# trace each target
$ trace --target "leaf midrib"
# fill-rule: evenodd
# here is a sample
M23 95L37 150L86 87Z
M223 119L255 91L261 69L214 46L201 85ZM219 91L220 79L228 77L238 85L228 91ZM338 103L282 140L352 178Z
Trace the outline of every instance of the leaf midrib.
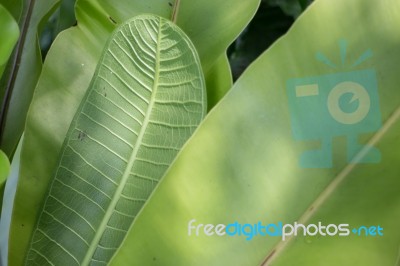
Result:
M323 204L333 193L338 187L349 175L357 164L355 163L350 163L346 165L346 166L329 184L299 218L298 223L304 224L320 209ZM400 118L400 107L398 107L390 116L386 121L380 130L373 135L373 136L364 147L354 158L354 162L357 162L361 159L367 154L370 149L370 147L374 147L382 138L385 134ZM263 266L267 266L271 264L283 251L288 245L295 237L290 235L285 241L280 240L268 254L261 264Z
M141 128L134 148L130 157L126 168L123 174L120 184L119 184L110 204L100 225L98 230L97 230L89 248L83 260L82 265L89 265L94 254L97 248L101 238L113 213L124 188L128 180L133 165L136 160L139 149L143 138L150 120L151 111L154 105L159 81L160 50L161 32L162 25L162 21L163 20L159 19L159 23L157 41L156 45L155 66L155 74L151 97L149 103L144 120L143 124Z

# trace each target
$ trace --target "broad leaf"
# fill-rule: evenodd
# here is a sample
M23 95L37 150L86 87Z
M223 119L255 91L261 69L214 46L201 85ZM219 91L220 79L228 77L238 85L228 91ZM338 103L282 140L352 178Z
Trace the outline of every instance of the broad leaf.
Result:
M61 33L53 44L47 55L27 120L24 145L21 155L21 169L13 214L10 238L10 265L21 265L24 258L20 255L26 252L40 207L56 165L57 157L69 126L93 74L95 67L107 38L116 24L140 13L154 13L167 18L171 17L172 7L165 1L120 0L92 1L79 0L76 4L76 15L78 22L78 26ZM217 88L208 85L208 91L218 91L218 95L223 95L231 82L230 78L226 76L230 71L226 60L221 59L224 55L226 48L243 29L254 13L260 0L238 1L213 0L191 1L181 1L182 5L178 13L177 24L183 27L195 45L201 43L200 59L204 70L206 66L204 62L209 62L208 75L205 73L207 85L214 84ZM199 19L191 19L195 14ZM214 103L219 99L212 98ZM206 52L212 50L212 54Z
M199 124L206 112L205 83L196 50L187 36L174 24L166 19L148 15L142 15L124 23L112 34L100 60L88 91L71 125L61 152L61 157L36 229L33 236L27 259L27 264L80 265L107 263L118 248L132 222L178 152Z
M392 266L398 264L400 235L400 169L399 165L400 99L399 83L400 41L397 27L400 23L400 2L396 0L383 1L365 0L320 0L311 5L287 33L250 66L231 91L208 116L182 151L134 224L123 245L110 265L249 265L299 265ZM298 114L310 113L315 119L326 118L309 129L322 132L321 139L297 140L293 137L291 120L297 116L290 112L289 100L288 81L305 78L318 83L315 78L344 73L341 79L332 79L333 84L351 80L361 81L360 77L376 78L377 93L372 94L374 82L361 82L370 91L375 106L370 113L382 121L380 129L367 132L360 127L332 136L333 142L327 154L332 154L332 166L325 168L303 168L300 163L301 156L306 151L318 148L324 136L332 134L332 120L328 114L326 93L334 86L320 86L321 94L310 103L297 106ZM245 235L225 236L188 235L188 222L196 218L195 226L201 224L259 223L314 223L333 224L348 223L351 229L361 226L382 226L384 236L359 236L351 232L349 236L305 236L301 234L289 241L281 241L281 237L255 235L250 241ZM365 161L371 149L367 147L355 156L346 154L353 135L361 145L370 144L381 152L381 161L373 163ZM316 59L316 54L324 54L337 68L331 67ZM354 65L363 54L372 55L360 64ZM379 98L379 112L375 107Z
M0 34L1 38L0 47L0 77L2 76L4 69L5 65L7 62L17 41L19 33L18 25L17 24L9 12L0 4ZM2 98L0 93L0 99Z

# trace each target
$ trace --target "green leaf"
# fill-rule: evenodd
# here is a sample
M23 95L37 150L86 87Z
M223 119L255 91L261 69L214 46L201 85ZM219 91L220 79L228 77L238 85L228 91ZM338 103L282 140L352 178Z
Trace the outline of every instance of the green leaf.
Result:
M76 20L74 11L74 7L76 3L76 0L62 0L60 5L58 18L57 25L56 34L70 27L75 24L76 24Z
M19 21L21 15L23 4L22 6L22 1L25 1L23 0L0 0L0 4L11 14L16 21Z
M27 113L37 81L41 72L42 63L42 59L38 42L38 36L41 31L41 27L58 5L59 0L38 1L26 0L20 2L5 0L0 0L0 3L4 1L7 6L20 7L21 11L16 8L13 11L14 17L19 11L22 12L19 21L21 35L15 50L10 59L7 65L3 76L0 81L0 98L1 102L0 111L0 147L10 158L15 150L19 140L24 130Z
M7 156L6 156L4 152L0 150L0 208L2 205L3 197L6 180L9 174L10 170L10 163Z
M111 265L261 265L315 265L343 265L392 266L398 261L400 234L400 171L399 165L400 99L398 67L400 60L400 39L396 25L400 25L400 2L395 0L385 2L358 0L321 1L311 5L284 37L279 40L250 66L230 92L207 117L182 151L135 222ZM368 143L380 151L382 160L378 163L356 163L366 158L369 148L363 149L357 154L353 163L347 163L347 135L334 137L332 145L333 166L326 168L302 168L298 162L303 152L318 147L321 140L300 141L293 138L286 81L295 78L318 77L330 74L348 73L355 74L372 68L376 72L382 127L377 132L349 131L357 136L360 144ZM256 235L252 240L246 240L246 236L207 236L203 233L188 235L188 222L196 218L196 225L202 224L259 223L291 223L295 222L333 224L347 223L352 227L381 225L384 229L384 236L359 236L352 233L346 237L305 237L301 234L289 241L281 241L280 237ZM316 52L321 52L338 67L333 68L315 59ZM352 64L370 48L374 55L357 67ZM341 39L347 40L347 52L343 66L339 45ZM326 98L321 97L317 102L322 109L309 110L319 117L326 106ZM329 124L322 122L314 130L330 128ZM306 110L311 105L303 105Z
M301 0L268 0L264 1L266 2L270 5L275 6L279 6L286 15L291 16L295 18L299 16L301 13L303 9Z
M14 200L17 186L19 169L20 169L20 154L23 140L23 136L22 136L12 161L10 168L10 172L7 178L5 186L3 199L3 203L1 207L0 232L0 265L7 265L8 244L9 238L11 220L13 205Z
M189 38L173 23L165 19L150 15L141 15L120 25L111 36L100 60L90 86L71 125L62 149L59 163L31 242L26 264L84 265L108 262L121 243L132 222L182 146L191 135L205 115L206 109L205 83L197 53Z
M293 23L293 18L284 14L280 7L272 6L270 4L262 3L259 8L255 16L246 29L238 38L235 42L235 45L229 49L230 54L229 58L234 80L237 80L238 78L249 65L280 37L285 34Z
M235 0L231 1L219 0L181 1L180 9L177 24L186 32L193 42L199 54L201 61L207 84L208 109L211 110L228 91L231 87L232 83L232 77L230 67L226 58L226 51L228 47L239 35L244 28L255 14L260 3L260 0L251 0L243 1Z
M4 69L5 65L7 62L17 41L19 33L18 25L17 24L9 12L0 4L0 35L2 40L0 44L0 77L2 76Z
M226 54L224 52L211 68L206 75L207 79L206 88L213 88L211 95L207 95L208 109L212 109L223 97L226 93L231 87L232 83L232 73L230 68L229 61Z
M122 0L117 2L112 0L102 1L85 1L81 0L76 3L76 15L78 22L77 26L61 33L53 44L47 55L43 69L27 119L24 146L21 155L21 169L13 214L10 238L9 261L10 265L21 265L24 258L20 255L25 253L35 225L40 207L44 199L52 175L55 169L59 152L69 126L89 84L101 52L110 33L115 27L115 22L119 23L141 13L153 13L169 19L172 9L167 1L138 1ZM182 6L178 14L178 24L187 29L185 30L195 45L203 40L207 40L202 45L201 61L208 56L207 49L213 50L218 48L220 54L224 54L224 50L244 28L256 10L259 0L242 1L238 0L225 1L203 0L189 5ZM206 82L226 86L214 90L222 89L222 95L232 81L224 75L229 72L229 65L225 62L225 66L221 66L221 56L214 59L219 61L208 68L217 68L218 72L208 72L211 78L206 76ZM205 19L210 23L207 27L200 27ZM195 13L199 20L190 19ZM200 3L204 3L202 7L197 9ZM181 22L181 17L186 19ZM208 87L209 91L214 89Z

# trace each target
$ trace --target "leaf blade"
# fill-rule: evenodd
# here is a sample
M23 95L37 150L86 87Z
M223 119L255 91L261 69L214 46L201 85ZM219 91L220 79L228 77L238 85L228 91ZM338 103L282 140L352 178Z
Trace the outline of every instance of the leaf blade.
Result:
M17 41L19 33L19 29L17 24L9 12L0 4L0 26L1 24L0 30L0 34L3 40L2 40L0 48L0 77L2 76L6 62L7 62Z
M112 261L112 265L119 265L124 262L151 264L155 257L160 265L259 265L270 255L281 238L258 235L247 241L244 236L206 236L201 226L199 235L188 235L189 221L197 219L193 225L243 223L254 224L260 222L264 224L281 222L292 224L308 211L311 205L347 164L347 139L337 135L332 145L333 167L327 168L306 169L299 166L299 157L304 151L316 146L317 140L299 142L293 138L286 85L287 80L296 77L312 77L328 73L360 71L371 68L376 69L382 119L387 122L399 107L400 95L398 89L399 77L397 71L400 58L398 33L390 26L400 23L400 7L397 1L391 1L389 5L383 5L373 1L327 1L316 1L299 19L284 37L279 40L250 66L228 94L208 116L182 151L130 231L123 245ZM397 117L395 122L376 146L382 153L382 161L378 164L358 164L312 218L311 223L335 224L348 223L355 226L380 224L388 233L381 237L321 237L304 237L300 234L271 265L393 265L398 255L400 209L398 156L400 121ZM338 41L344 38L348 41L347 65L335 70L314 60L315 53L321 50L337 63L341 61ZM351 66L369 48L375 53L373 57L355 69ZM358 142L366 144L373 133L361 133ZM326 100L322 96L318 103L325 107ZM337 23L337 17L344 17ZM159 219L152 219L156 213ZM179 184L179 190L174 189Z
M10 173L10 163L7 156L6 155L1 149L0 151L0 208L3 204L3 198L6 181ZM0 217L1 219L1 214Z
M43 262L38 256L56 264L64 260L69 263L87 265L96 261L107 262L122 241L131 223L174 158L177 152L194 130L205 114L205 89L200 62L193 46L181 30L167 20L148 15L143 15L126 22L114 32L99 63L90 87L72 123L63 148L61 160L32 241L32 245L28 255L28 263ZM146 66L151 66L154 73L153 80L148 77L145 70ZM68 241L60 235L61 227L70 238ZM53 252L40 250L44 246L52 246ZM70 218L60 213L60 209L70 213ZM83 224L88 229L83 231L79 224ZM79 199L80 204L68 197ZM150 144L157 148L147 148ZM69 191L69 195L62 191ZM57 227L52 223L59 223Z
M152 1L151 4L138 0L133 1L127 0L119 1L107 0L105 1L77 1L75 8L77 26L60 33L52 45L46 57L43 68L28 115L25 134L25 139L21 155L21 170L15 202L10 236L9 263L13 265L22 265L23 259L20 254L26 253L38 213L57 162L57 158L69 126L87 88L108 37L117 24L139 14L146 13L153 13L169 19L172 10L167 1ZM178 26L182 27L192 40L202 45L203 55L199 57L203 63L205 56L214 57L206 51L224 51L245 26L258 6L259 0L244 1L238 0L224 1L204 0L200 2L190 2L181 7L178 19ZM208 83L207 89L213 90L211 85L218 86L218 97L222 96L231 86L232 78L224 76L230 71L225 58L223 64L212 70L211 84L209 74L205 74ZM207 27L204 26L204 21L200 18L207 18ZM190 19L196 13L200 19ZM224 42L226 47L216 49ZM223 29L224 35L217 34ZM217 97L211 97L215 103ZM208 45L202 41L207 39ZM208 11L213 10L212 16Z

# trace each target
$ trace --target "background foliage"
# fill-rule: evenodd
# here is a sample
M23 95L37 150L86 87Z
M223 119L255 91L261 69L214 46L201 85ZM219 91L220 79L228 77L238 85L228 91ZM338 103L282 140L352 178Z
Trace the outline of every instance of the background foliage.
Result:
M377 1L353 0L318 1L302 15L310 0L263 0L252 22L243 30L255 11L257 1L239 1L232 7L229 1L210 1L205 5L197 3L184 6L178 23L193 40L201 57L209 91L210 114L180 155L128 235L126 241L112 262L115 266L125 262L135 263L183 265L194 264L267 264L280 265L389 265L399 264L399 175L398 160L399 104L397 65L400 59L397 48L400 42L394 25L399 25L398 11L400 7L396 0L390 0L384 5ZM43 74L36 87L36 81L28 82L26 93L15 85L4 87L18 98L26 99L17 104L12 104L12 97L4 98L3 107L21 105L20 111L10 111L2 118L4 131L2 147L11 158L22 132L28 103L35 88L35 96L28 116L26 143L22 151L21 173L11 238L11 261L18 264L22 261L21 254L25 251L41 200L67 128L90 78L103 43L116 24L137 13L153 12L168 18L172 3L160 1L150 8L138 0L135 12L129 10L130 2L105 1L101 3L79 0L76 7L76 18L72 11L73 1L51 2L43 7L28 28L33 32L29 47L20 43L14 56L34 54L34 67L40 69L44 58ZM321 50L331 58L338 58L338 40L345 38L349 42L348 59L353 61L368 48L374 50L374 58L355 69L342 65L339 70L344 72L372 68L376 70L381 96L383 127L377 134L365 134L359 140L364 143L370 142L382 151L383 161L378 165L356 165L347 163L343 152L346 148L346 140L342 137L335 139L334 167L330 169L299 169L297 159L302 150L317 146L316 142L297 144L290 135L289 112L284 91L285 81L290 78L337 73L314 60L315 52ZM187 222L192 218L216 224L221 222L294 221L336 223L347 222L357 225L382 225L389 233L382 238L351 237L347 239L310 237L299 237L286 244L273 239L258 238L250 242L236 238L188 238L186 232ZM24 77L24 72L9 65L4 78L37 80L38 75ZM2 0L24 29L25 13ZM207 17L207 25L193 22L197 13L199 17ZM236 84L223 100L232 83L230 68ZM8 127L6 121L17 121L14 126ZM275 42L295 23L286 36ZM58 111L64 115L64 121L59 121ZM243 71L255 60L254 64L242 75ZM40 54L36 37L40 36ZM10 113L19 116L10 120ZM72 53L61 57L68 49ZM71 69L72 73L65 73L65 69ZM59 33L73 25L77 26ZM16 133L11 136L7 131Z

